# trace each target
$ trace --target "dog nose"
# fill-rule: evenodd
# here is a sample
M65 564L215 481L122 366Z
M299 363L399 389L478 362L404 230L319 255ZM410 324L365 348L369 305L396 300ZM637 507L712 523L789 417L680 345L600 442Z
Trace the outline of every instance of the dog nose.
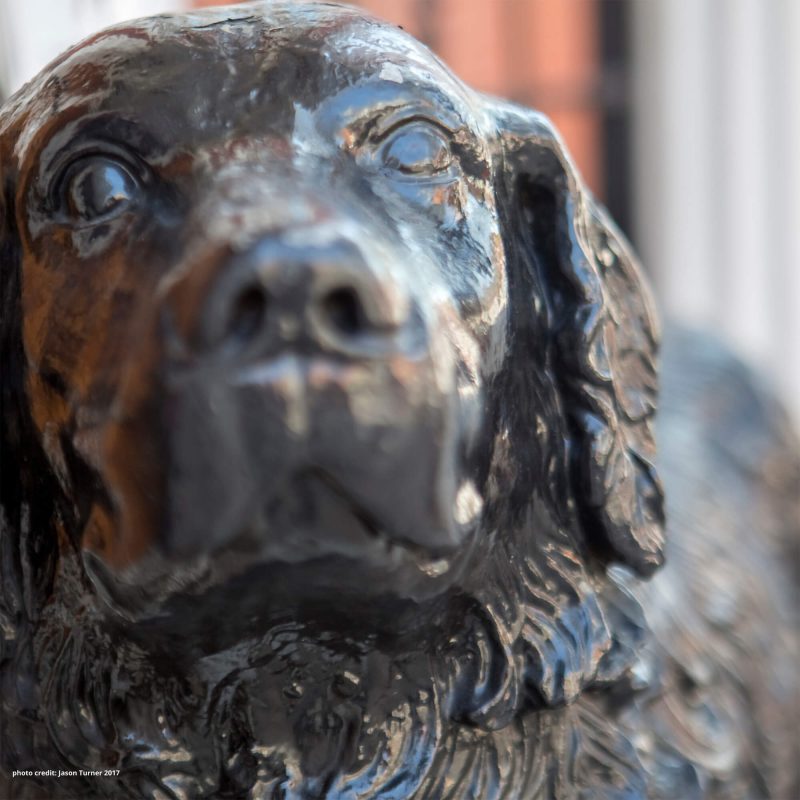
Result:
M271 238L260 241L246 252L231 259L211 283L200 314L197 342L200 351L249 350L254 347L269 351L290 343L315 347L345 355L381 354L396 344L396 338L408 319L409 307L408 295L388 272L379 274L369 267L359 249L347 241L337 241L319 246L297 245Z

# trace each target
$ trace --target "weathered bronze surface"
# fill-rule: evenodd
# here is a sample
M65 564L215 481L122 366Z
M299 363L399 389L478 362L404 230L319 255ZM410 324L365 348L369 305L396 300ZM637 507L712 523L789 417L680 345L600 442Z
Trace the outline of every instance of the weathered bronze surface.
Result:
M794 599L798 464L788 426L755 382L716 345L680 334L667 342L660 439L670 524L665 538L662 487L655 470L656 324L648 292L627 243L585 189L551 124L538 113L474 93L403 31L328 4L257 4L129 23L97 35L63 55L0 111L0 234L2 398L1 643L3 797L522 800L530 798L794 798L797 680Z

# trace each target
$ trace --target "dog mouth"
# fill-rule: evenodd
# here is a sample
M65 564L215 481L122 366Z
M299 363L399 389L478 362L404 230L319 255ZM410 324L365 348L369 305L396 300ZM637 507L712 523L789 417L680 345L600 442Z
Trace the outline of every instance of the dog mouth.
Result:
M435 577L449 570L454 547L427 548L391 529L391 522L383 519L350 491L344 483L330 471L320 467L307 467L297 471L227 546L227 550L238 553L243 562L280 562L288 564L301 563L321 558L340 557L389 569L401 562L414 562L424 574Z
M254 615L271 615L290 602L334 601L343 595L365 597L390 593L415 598L436 594L443 585L453 583L469 553L470 546L428 548L397 534L361 501L333 474L316 466L298 470L280 491L275 491L237 535L218 548L182 558L179 563L155 549L123 570L112 569L92 551L84 551L84 561L88 574L105 604L117 615L131 622L170 616L169 605L177 597L202 602L205 597L230 596L252 608ZM246 598L229 588L246 584L251 597ZM274 588L284 581L289 582L282 588Z

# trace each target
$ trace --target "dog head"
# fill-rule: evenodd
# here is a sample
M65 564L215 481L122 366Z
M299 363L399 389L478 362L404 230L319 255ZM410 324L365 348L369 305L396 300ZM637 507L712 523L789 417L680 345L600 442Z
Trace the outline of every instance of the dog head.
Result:
M648 575L661 561L661 491L652 465L656 332L646 288L624 239L584 187L558 136L543 115L473 93L412 37L352 10L324 5L258 5L153 19L107 30L67 52L5 106L0 123L4 395L4 555L13 579L4 585L6 614L34 625L49 596L90 598L99 618L148 632L192 630L191 652L213 653L268 629L281 614L391 636L459 627L458 608L484 620L498 667L472 673L462 715L497 726L509 721L528 687L550 705L569 699L613 664L614 639L595 591L604 564L615 560Z

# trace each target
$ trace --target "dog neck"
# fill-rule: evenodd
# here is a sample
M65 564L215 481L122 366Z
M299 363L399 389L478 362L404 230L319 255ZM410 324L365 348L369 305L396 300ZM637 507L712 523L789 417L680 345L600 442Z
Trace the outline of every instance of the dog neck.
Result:
M380 797L401 790L404 797L515 797L506 788L525 786L564 757L578 761L583 749L559 746L557 737L609 742L609 721L600 724L594 698L583 691L620 673L624 645L608 631L609 600L590 589L592 582L545 515L534 509L516 534L498 537L515 549L515 535L545 547L522 571L510 553L494 559L484 578L493 591L458 598L461 624L449 639L432 629L417 648L391 648L371 639L349 640L293 622L277 625L261 637L199 660L188 666L110 631L87 593L78 555L62 553L54 592L63 601L45 606L32 652L41 680L41 696L29 701L47 723L33 757L44 763L58 754L66 769L93 769L115 763L155 787L192 797L227 790L252 796L315 797ZM612 749L628 782L638 780L636 763L622 737ZM547 574L532 572L535 563L549 563ZM545 602L547 580L550 599L564 606L555 610ZM612 612L619 617L619 602L611 600ZM552 595L554 574L562 586ZM444 785L463 788L442 794ZM64 598L84 598L71 606Z

